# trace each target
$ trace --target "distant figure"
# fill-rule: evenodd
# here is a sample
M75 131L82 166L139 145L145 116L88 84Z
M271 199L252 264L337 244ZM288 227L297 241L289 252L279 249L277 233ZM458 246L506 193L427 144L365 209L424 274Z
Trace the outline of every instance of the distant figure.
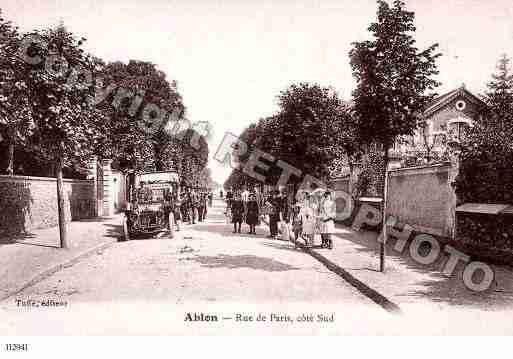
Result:
M249 199L250 192L247 188L242 192L241 197L241 198L243 202L247 202Z
M269 224L270 234L268 238L276 239L278 235L278 223L280 220L280 213L279 202L277 193L274 193L270 195L266 203L266 211L269 216Z
M254 192L256 199L257 202L260 210L261 211L264 205L264 197L261 192L257 189L259 188L254 188Z
M193 189L190 193L190 202L191 202L190 206L191 206L190 210L191 214L192 224L195 224L198 217L199 199L200 201L199 194L194 190Z
M294 235L294 243L296 248L297 248L297 244L302 232L302 225L300 213L301 208L299 203L297 203L293 205L291 212L292 228Z
M220 198L223 199L223 190L220 190Z
M241 225L243 221L244 211L244 205L239 194L237 193L234 198L234 199L230 201L230 205L232 218L232 222L234 225L234 229L233 233L241 233Z
M172 209L174 216L177 231L180 231L181 217L181 209L182 201L179 196L175 194L173 197L173 202Z
M305 192L304 200L301 206L300 213L299 212L300 219L302 226L302 234L304 235L306 244L308 246L313 246L314 235L315 225L315 215L313 207L312 209L310 194Z
M200 205L201 209L201 222L203 222L207 217L207 208L208 196L206 192L203 192L201 195Z
M210 191L208 194L208 206L211 207L212 207L213 201L213 193Z
M180 202L179 200L180 206L181 216L182 222L186 222L190 224L190 218L189 203L189 199L187 194L182 192L180 195Z
M256 225L258 225L260 213L259 206L257 202L255 194L251 193L253 194L250 194L245 206L245 213L246 223L249 225L250 229L249 234L256 234Z
M279 196L279 200L281 213L282 215L282 219L285 223L289 223L290 221L290 209L289 198L286 190L282 190L282 191Z
M228 189L226 196L226 200L229 207L230 205L230 203L234 196L234 195L231 189L229 191Z

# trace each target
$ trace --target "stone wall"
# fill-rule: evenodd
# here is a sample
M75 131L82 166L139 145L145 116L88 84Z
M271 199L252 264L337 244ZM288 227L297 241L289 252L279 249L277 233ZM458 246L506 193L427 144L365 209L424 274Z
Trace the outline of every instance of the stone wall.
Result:
M349 176L345 176L347 177L341 177L332 179L330 184L330 188L336 191L343 191L347 193L350 193L350 180Z
M26 233L34 229L51 227L58 225L57 198L56 179L44 177L6 176L0 176L0 235ZM95 193L93 180L74 180L64 179L65 211L67 221L95 217Z
M408 224L420 231L446 237L453 237L454 232L456 199L451 183L454 177L455 168L449 164L397 169L389 171L389 179L387 197L387 216L391 215L398 218L399 222Z

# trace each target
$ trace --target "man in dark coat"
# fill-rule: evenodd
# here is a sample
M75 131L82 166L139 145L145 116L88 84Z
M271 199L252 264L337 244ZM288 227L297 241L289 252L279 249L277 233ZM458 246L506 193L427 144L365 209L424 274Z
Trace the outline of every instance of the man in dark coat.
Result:
M199 198L198 205L198 210L197 208L198 214L198 220L199 222L203 222L206 216L207 204L207 198L205 193L201 193Z
M192 221L192 224L195 224L198 217L198 213L199 201L198 193L194 190L193 189L190 193L190 213Z
M283 190L279 198L281 214L282 220L286 222L287 223L289 223L290 217L290 207L288 195L286 191L287 190Z
M188 194L189 193L181 193L180 196L180 209L181 213L182 221L190 224L191 220L190 215L189 201L190 201Z
M233 233L241 233L241 225L244 219L245 210L243 201L242 200L240 194L236 193L233 200L231 201L230 202L231 211L232 215L232 222L234 225L234 229Z
M281 206L281 202L278 191L274 191L272 197L270 198L271 210L269 214L269 218L270 236L272 238L277 238L278 234L278 222L280 222L281 213L282 211Z
M249 195L249 199L245 205L245 214L246 222L250 228L248 234L256 234L256 226L258 225L260 213L258 204L254 193Z
M213 201L213 193L210 191L208 194L208 206L211 207L212 207Z
M230 189L229 189L226 194L226 197L227 205L230 206L230 203L233 198L233 194L234 195L232 190Z

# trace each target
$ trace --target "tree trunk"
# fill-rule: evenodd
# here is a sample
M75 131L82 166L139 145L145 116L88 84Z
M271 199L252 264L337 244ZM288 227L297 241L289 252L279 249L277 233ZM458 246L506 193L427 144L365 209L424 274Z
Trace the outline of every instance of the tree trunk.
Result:
M384 149L383 158L383 167L382 180L383 188L381 188L381 192L382 196L385 196L385 180L387 173L388 163L390 159L389 159L388 155L389 145L386 143L383 144Z
M13 128L8 127L7 130L8 153L8 166L6 170L7 174L7 175L12 176L14 175L14 158L15 142L14 140L15 132Z
M380 243L380 272L385 273L386 244L387 239L386 216L386 202L387 190L386 188L388 183L387 178L388 173L387 172L389 160L389 154L388 152L390 147L388 143L384 143L383 166L384 166L383 171L383 179L382 184L383 182L382 195L383 200L382 203L382 215L383 227L382 225L383 231L383 239Z
M13 140L11 139L9 139L8 158L8 166L6 171L9 176L13 176L14 174L14 153L15 145Z
M62 156L55 162L55 173L57 181L57 189L58 211L58 216L60 239L60 248L69 248L69 245L67 241L66 221L65 214L64 189L63 191L63 160Z

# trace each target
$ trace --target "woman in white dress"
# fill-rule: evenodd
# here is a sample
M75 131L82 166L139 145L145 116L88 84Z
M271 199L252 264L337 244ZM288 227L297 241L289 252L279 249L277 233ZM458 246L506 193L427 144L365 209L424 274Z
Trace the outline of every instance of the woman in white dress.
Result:
M324 199L321 205L320 212L320 230L322 241L322 246L331 250L333 246L332 238L331 237L335 230L334 220L336 216L336 203L332 200L331 196L331 192L327 191L324 195Z
M307 193L305 193L303 204L302 203L299 215L301 219L302 225L302 233L305 238L306 246L312 246L313 244L315 225L315 214L311 207L310 200L310 195Z
M313 213L314 217L314 234L313 238L315 243L315 241L316 235L320 234L320 222L321 224L320 217L320 197L311 195L310 200L310 207Z

